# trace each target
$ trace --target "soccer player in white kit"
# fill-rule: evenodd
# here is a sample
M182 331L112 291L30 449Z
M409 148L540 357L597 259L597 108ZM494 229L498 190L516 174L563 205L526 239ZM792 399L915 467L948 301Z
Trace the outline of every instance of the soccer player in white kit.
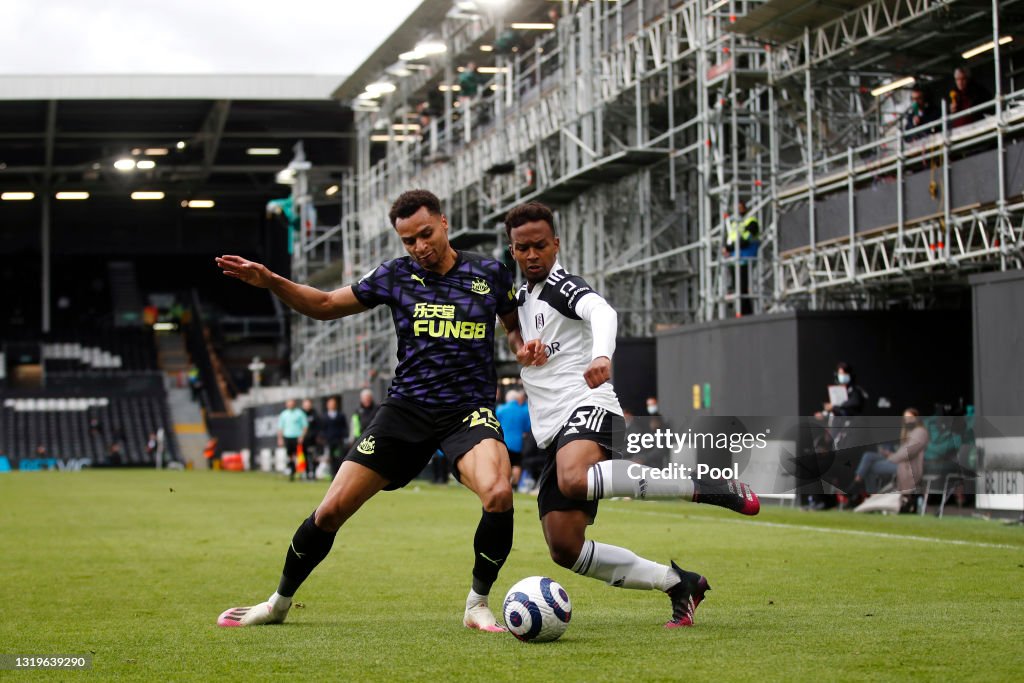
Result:
M647 476L649 469L616 458L615 435L621 439L624 429L622 411L610 381L618 318L613 308L580 277L567 273L557 261L559 246L551 210L536 201L512 209L504 219L512 253L526 279L517 296L520 328L524 343L519 355L547 356L543 364L525 364L520 373L528 395L532 427L538 446L544 450L546 462L540 478L538 504L543 531L552 559L561 566L616 587L664 591L671 598L672 616L665 628L693 626L694 612L710 588L706 578L698 573L641 558L628 549L586 539L585 530L596 518L598 499L619 496L639 498L677 498L726 507L746 515L757 515L759 499L745 483L728 481L654 479ZM626 473L631 464L633 471L635 478Z

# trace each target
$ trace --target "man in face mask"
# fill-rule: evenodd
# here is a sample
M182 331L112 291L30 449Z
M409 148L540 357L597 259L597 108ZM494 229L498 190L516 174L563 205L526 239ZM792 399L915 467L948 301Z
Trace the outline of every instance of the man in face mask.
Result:
M647 398L646 403L646 407L648 415L652 416L656 415L660 415L658 403L657 398L652 396Z
M834 422L830 420L824 433L826 448L820 455L820 461L815 465L820 473L822 480L841 490L845 490L853 473L844 470L838 463L852 462L850 454L845 454L849 446L845 445L852 420L838 420ZM846 388L846 398L840 402L829 402L824 404L824 413L818 416L823 418L829 415L840 417L860 416L863 412L867 397L866 393L856 385L855 378L851 367L846 362L839 362L834 373L834 383ZM836 506L839 502L834 494L815 493L811 502L812 509L819 510L828 509Z
M839 362L836 367L835 378L837 384L845 386L847 390L847 399L840 404L826 403L824 407L825 411L839 416L862 415L864 406L864 393L855 385L852 370L846 362Z

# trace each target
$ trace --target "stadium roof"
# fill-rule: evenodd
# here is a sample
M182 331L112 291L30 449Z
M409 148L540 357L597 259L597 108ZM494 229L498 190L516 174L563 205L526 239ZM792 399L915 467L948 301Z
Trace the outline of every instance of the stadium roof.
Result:
M424 0L389 37L352 73L337 87L332 96L344 102L352 101L366 85L380 76L389 67L399 62L399 55L412 50L419 41L430 38L439 39L438 32L447 16L453 11L453 0ZM548 0L518 0L504 9L506 21L517 20L521 21L540 20L546 16L547 11L561 8ZM486 55L479 55L478 61L483 65Z
M770 0L762 4L756 5L752 11L740 17L730 26L729 30L759 38L771 42L786 42L802 35L805 28L813 29L839 17L871 0Z
M396 62L399 54L411 50L418 41L426 37L427 31L438 28L452 6L451 0L424 0L386 40L351 74L337 87L332 96L337 99L347 102L359 94L367 83L378 76L389 66Z
M332 90L346 77L339 75L259 75L253 74L231 75L23 75L0 74L0 100L51 100L74 99L102 100L117 99L129 100L148 99L235 99L258 100L325 100L330 98Z
M943 79L952 78L952 65L962 64L961 52L992 38L992 3L988 0L950 0L944 4L930 3L922 7L901 5L901 13L891 13L891 23L876 17L879 28L870 30L864 23L872 8L866 7L872 0L768 0L728 26L729 31L774 44L791 44L801 38L805 29L820 29L837 47L828 59L816 64L818 80L828 73L842 79L849 72L897 73ZM1004 36L1024 24L1024 0L1000 0L1000 19ZM1021 40L1003 46L1002 52L1007 57L1021 49ZM1021 71L1008 58L1003 64L1006 75L1016 76ZM900 20L911 15L918 17L912 22ZM845 17L843 26L835 24L841 17ZM863 12L864 16L855 15L855 11Z
M169 208L192 198L214 199L212 214L244 216L249 221L260 215L268 198L286 196L289 188L275 183L275 175L290 163L293 147L300 140L318 178L337 177L349 161L352 113L329 96L333 87L343 78L339 76L296 75L144 76L5 76L0 77L0 191L30 191L36 194L61 191L88 191L90 220L105 221L104 212L130 211L135 204L129 197L134 190L164 191ZM113 164L120 159L136 162L134 169L118 170ZM17 203L0 201L0 212L7 216Z

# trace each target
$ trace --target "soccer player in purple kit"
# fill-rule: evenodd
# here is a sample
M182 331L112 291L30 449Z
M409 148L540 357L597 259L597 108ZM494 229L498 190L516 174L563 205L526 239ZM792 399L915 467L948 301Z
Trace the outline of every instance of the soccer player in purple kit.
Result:
M409 256L385 262L353 285L327 292L292 282L240 256L226 255L215 259L224 274L257 287L267 288L297 312L323 321L356 314L383 303L390 308L398 337L398 365L387 398L346 457L322 502L297 530L288 549L278 590L263 604L226 610L218 619L219 626L248 626L284 622L296 590L331 550L337 531L364 503L380 491L401 489L423 469L439 446L451 460L456 478L479 496L484 510L474 538L474 568L463 621L468 628L497 632L506 630L495 621L486 597L512 547L513 509L509 459L499 424L492 411L496 387L493 347L495 317L499 317L520 363L542 362L538 354L524 350L518 327L512 275L504 265L492 258L453 249L448 240L448 224L437 197L422 189L402 193L388 215Z

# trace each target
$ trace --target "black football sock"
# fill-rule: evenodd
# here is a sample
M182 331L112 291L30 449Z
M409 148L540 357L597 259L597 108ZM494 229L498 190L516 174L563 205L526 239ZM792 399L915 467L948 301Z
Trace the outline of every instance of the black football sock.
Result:
M486 597L497 577L501 566L507 558L513 543L513 508L503 512L491 512L483 511L474 539L475 562L473 570L472 590Z
M302 522L293 537L287 554L281 579L277 593L285 597L292 597L300 586L319 563L330 553L337 532L326 532L317 527L314 521L315 513Z

